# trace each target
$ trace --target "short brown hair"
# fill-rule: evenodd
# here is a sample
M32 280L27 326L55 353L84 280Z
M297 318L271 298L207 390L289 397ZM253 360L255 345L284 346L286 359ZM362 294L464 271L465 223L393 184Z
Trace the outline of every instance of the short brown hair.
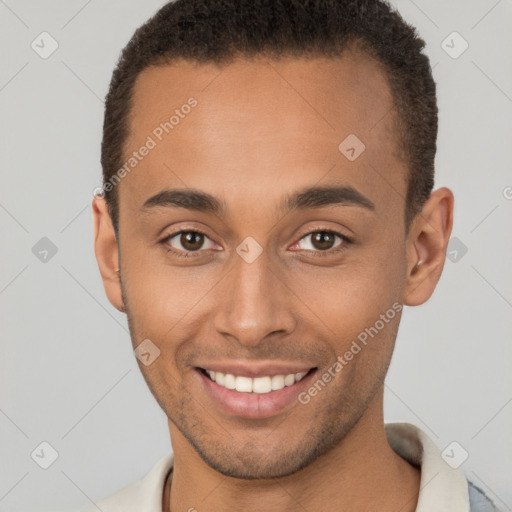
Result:
M422 53L425 43L386 0L178 0L165 5L136 31L122 52L113 74L106 99L101 158L104 185L108 183L123 164L124 146L129 134L128 120L136 78L146 67L173 63L173 59L183 58L200 62L228 63L233 57L262 55L277 59L286 56L300 57L305 55L333 57L340 56L353 42L382 64L386 70L397 113L397 134L400 148L409 171L405 213L406 227L419 211L431 192L434 184L434 165L438 124L436 89L428 57ZM112 186L103 191L114 226L118 232L118 191Z

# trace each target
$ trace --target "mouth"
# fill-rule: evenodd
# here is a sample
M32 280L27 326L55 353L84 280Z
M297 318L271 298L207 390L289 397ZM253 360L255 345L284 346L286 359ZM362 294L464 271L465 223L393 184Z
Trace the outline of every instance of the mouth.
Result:
M286 387L291 386L300 381L310 372L316 369L314 368L304 371L293 373L273 375L273 376L268 375L254 378L211 370L200 368L200 371L211 380L223 388L243 393L248 393L265 394L274 391L278 391Z
M252 372L238 368L231 373L219 369L196 367L194 372L199 378L205 396L209 397L214 408L226 415L247 418L267 418L278 414L297 403L300 392L307 388L319 368L293 368L277 369L257 371L257 375L248 376Z

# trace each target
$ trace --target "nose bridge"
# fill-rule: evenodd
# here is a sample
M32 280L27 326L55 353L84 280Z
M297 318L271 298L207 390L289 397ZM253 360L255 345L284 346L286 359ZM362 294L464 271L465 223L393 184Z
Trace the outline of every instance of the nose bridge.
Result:
M240 253L235 255L232 267L225 280L216 309L215 320L215 327L219 333L236 338L240 344L247 346L254 346L272 332L290 333L294 328L295 320L289 307L291 297L286 298L286 288L277 276L277 271L271 268L271 262L264 251L252 261L243 254L244 247L243 242L239 248ZM249 252L255 248L249 248Z

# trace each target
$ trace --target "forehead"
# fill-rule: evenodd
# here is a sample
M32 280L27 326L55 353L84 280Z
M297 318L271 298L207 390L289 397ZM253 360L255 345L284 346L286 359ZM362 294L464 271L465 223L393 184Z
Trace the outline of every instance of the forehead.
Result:
M324 177L328 181L343 182L365 188L369 195L390 194L382 189L385 182L398 190L405 190L405 172L398 156L393 102L386 76L380 65L363 53L352 51L337 59L317 58L237 59L224 66L180 60L168 65L148 68L139 75L135 84L129 120L129 135L125 148L126 159L151 139L154 146L120 185L126 190L134 207L161 189L177 186L204 189L215 195L237 192L241 202L269 195L269 189L316 183ZM362 154L351 161L343 152L347 145Z

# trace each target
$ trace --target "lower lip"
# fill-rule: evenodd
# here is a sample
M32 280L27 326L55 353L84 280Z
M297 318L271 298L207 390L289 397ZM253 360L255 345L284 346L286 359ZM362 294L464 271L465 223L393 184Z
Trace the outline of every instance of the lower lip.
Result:
M199 376L206 391L216 404L223 412L234 416L248 418L265 418L273 416L281 412L288 406L297 401L297 397L307 387L310 380L315 372L311 371L304 378L290 386L285 387L282 389L263 394L253 393L239 392L231 390L219 385L208 377L200 370L196 368L196 372Z

